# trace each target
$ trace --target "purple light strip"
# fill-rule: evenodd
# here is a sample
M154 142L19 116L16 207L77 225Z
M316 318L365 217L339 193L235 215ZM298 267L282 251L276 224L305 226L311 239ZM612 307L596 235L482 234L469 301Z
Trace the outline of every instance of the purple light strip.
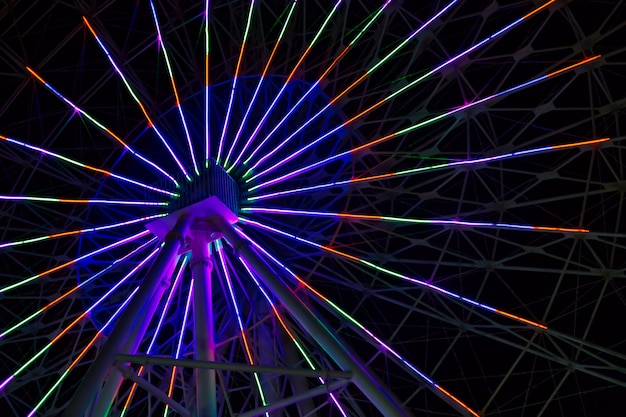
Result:
M44 240L79 234L85 234L91 232L99 231L117 228L161 217L167 216L167 214L159 214L157 215L149 216L118 223L95 227L59 233L17 241L2 243L0 243L0 249L7 247L18 246L20 245L33 243Z

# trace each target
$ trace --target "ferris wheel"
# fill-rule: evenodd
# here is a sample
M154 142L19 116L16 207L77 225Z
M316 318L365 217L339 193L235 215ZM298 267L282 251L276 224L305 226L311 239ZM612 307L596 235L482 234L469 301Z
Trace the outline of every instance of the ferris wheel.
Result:
M626 383L626 348L619 318L626 312L626 223L622 217L625 186L623 121L626 108L626 7L623 2L547 1L258 1L186 2L157 0L76 2L12 2L0 9L1 98L0 107L0 309L0 403L6 415L27 416L453 416L615 415Z

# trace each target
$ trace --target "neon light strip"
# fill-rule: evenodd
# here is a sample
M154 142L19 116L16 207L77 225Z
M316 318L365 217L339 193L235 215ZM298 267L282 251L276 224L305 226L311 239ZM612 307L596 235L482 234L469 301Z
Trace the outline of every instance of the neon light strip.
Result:
M311 369L315 370L316 368L315 364L294 335L290 330L284 321L275 305L265 290L255 276L246 261L243 258L239 257L238 258L247 271L250 276L267 301L284 330L288 335L297 349L300 353ZM348 417L346 413L333 392L328 392L332 400L339 409L341 413L344 417ZM327 383L323 377L318 377L318 380L324 385Z
M110 289L90 307L82 313L57 335L44 347L9 377L0 384L0 391L4 390L7 384L16 377L20 375L24 370L40 357L49 349L64 335L91 312L115 291L129 278L149 260L157 253L160 248L157 248L143 260L124 277Z
M225 256L223 252L223 247L220 241L217 241L217 251L227 284L230 296L235 312L247 358L250 365L254 365L255 363L247 338L247 337L239 309L234 292L228 269L225 262ZM258 373L253 373L255 380L263 406L267 405L266 399L264 393L259 377ZM266 417L269 417L269 413L266 413Z
M209 115L210 107L209 87L210 83L210 50L209 5L210 1L206 0L204 13L205 21L205 65L205 126L205 168L209 168L210 152L210 119Z
M480 417L477 413L448 392L444 390L430 378L411 363L405 359L390 346L384 342L362 324L332 301L309 285L308 283L297 275L244 233L238 227L236 231L275 263L281 267L299 283L315 295L343 317L365 333L381 347L389 352L404 364L421 379L436 388L440 390L451 399L470 412L473 416Z
M156 218L167 216L167 214L159 214L151 216L139 218L119 223L78 230L64 232L32 238L24 240L4 243L0 243L0 249L7 247L21 246L19 245L34 243L40 241L74 235L85 234L91 232L106 230L125 226Z
M151 233L147 230L146 230L139 233L106 246L62 264L26 279L19 282L0 289L0 294L12 290L37 279L50 274L61 269L85 259L126 243Z
M483 103L524 88L549 78L553 76L575 68L600 58L600 54L595 56L585 59L560 70L555 71L510 88L500 92L464 105L434 117L425 120L401 130L335 155L327 158L274 179L250 188L250 191L260 188L266 187L270 185L306 172L314 168L343 157L381 143L396 137L401 136L443 119L447 117ZM272 167L256 175L257 177L266 174L275 168ZM251 178L246 181L247 183L253 179Z
M227 108L218 147L218 152L216 161L219 165L221 162L221 156L225 137L228 129L234 96L236 91L240 68L248 36L254 8L255 4L255 0L251 0L248 12L247 20L243 38L234 75ZM228 156L224 162L223 166L226 167L228 162Z
M372 16L365 25L356 35L318 78L316 82L312 84L303 96L299 100L268 134L265 137L246 160L245 163L247 164L269 139L300 106L312 92L323 80L327 75L349 50L375 21L380 16L391 1L387 0ZM249 169L253 170L264 161L280 149L292 138L299 132L307 126L330 106L327 106L310 119L297 130L297 132L291 135L276 147L266 154ZM238 158L234 164L238 163ZM244 149L242 153L246 150Z
M139 106L146 119L149 128L152 128L157 135L187 179L191 182L191 179L183 166L168 143L159 130L154 124L140 100L133 90L126 78L114 60L112 56L98 36L93 28L85 16L83 16L83 20L89 30L92 34L102 50L106 55L110 62L131 96Z
M245 223L292 239L340 256L363 264L371 268L397 278L410 282L437 292L480 308L515 320L541 329L547 329L547 326L502 311L487 305L462 296L420 279L413 278L379 266L368 261L332 248L327 246L321 245L308 240L260 223L240 217L239 220Z
M151 355L153 349L162 327L165 317L170 306L184 270L188 257L184 256L180 265L178 271L175 275L175 280L171 287L163 309L160 316L149 345L146 351L146 355ZM120 417L124 417L129 407L137 388L137 383L133 383L130 391L123 408ZM138 371L138 376L142 376L146 366L142 365Z
M101 173L107 176L139 186L143 188L168 195L174 197L179 197L179 194L151 186L105 170L88 165L82 163L70 158L44 149L36 146L34 146L18 140L0 135L0 139L4 140L6 143L10 143L33 150L37 151L44 155L54 157L73 165L86 169Z
M314 37L305 51L293 68L283 85L257 125L247 141L253 141L257 135L286 89L288 84L289 83L304 60L308 55L316 42L323 32L338 9L343 0L337 0L331 11L324 21ZM249 162L251 156L243 162L246 164Z
M256 101L258 94L267 74L276 52L281 42L287 27L290 21L297 3L297 0L292 0L292 2L288 14L275 43L273 49L260 77L255 90L243 117L239 128L232 142L226 157L224 165L227 167L227 173L229 173L238 163L251 142L248 140L244 146L244 147L230 167L228 168L228 162L235 147L242 133L252 108Z
M183 320L179 336L175 356L175 360L180 358L182 342L187 325L187 322L190 310L191 300L193 292L194 286L194 279L192 278L190 282L189 289L188 297L187 298ZM172 398L176 374L177 366L173 365L172 370L168 393L168 397ZM169 409L169 405L165 404L164 417L167 417Z
M105 329L112 323L128 304L140 287L136 287L127 298L97 333L80 353L72 362L64 372L56 380L54 384L31 411L26 417L33 417L38 410L66 378L72 370L101 336L102 336Z
M160 49L162 50L175 98L176 104L184 130L190 154L196 175L200 175L196 161L193 147L190 135L181 105L169 58L160 30L160 26L155 8L152 0L150 0L150 5L157 33L157 39Z
M308 143L298 151L289 156L289 158L274 166L270 170L281 165L289 160L294 158L323 140L327 138L339 130L346 127L366 114L379 107L396 96L415 86L440 70L487 43L545 8L557 0L551 0L546 3L534 9L534 10L479 42L457 55L451 58L395 92L389 95L353 117L332 129L320 137ZM338 100L336 97L328 106L308 120L308 122L282 142L274 151L279 149L285 143L300 132L305 126L317 118L328 107ZM346 93L369 74L367 73L355 83L342 92L338 97L345 95ZM260 160L248 171L251 172L264 161ZM252 178L253 179L263 175L261 174Z
M55 202L56 203L93 204L100 204L123 205L157 206L166 206L170 204L167 202L157 202L135 201L110 200L100 199L64 199L48 197L20 196L0 195L0 200L17 201Z
M410 42L414 37L430 25L434 21L450 9L458 0L453 0L416 30L411 33L405 40L390 52L372 67L368 70L357 80L345 89L314 115L308 118L306 122L284 140L268 154L254 164L246 174L250 173L255 169L263 162L281 148L294 137L304 130L308 125L314 121L341 98L362 81L370 75ZM345 126L345 123L334 129L333 133L340 128ZM290 155L290 158L295 157L300 151ZM250 180L257 178L260 175L255 175ZM249 157L246 164L250 159Z
M414 219L397 217L374 215L345 213L310 211L272 208L246 207L241 209L242 212L259 213L321 217L342 218L360 220L385 221L391 222L428 225L450 225L487 228L503 228L519 230L533 230L552 231L574 233L588 233L589 229L575 228L568 228L537 226L502 223L476 222L456 220L438 220Z
M0 339L4 338L41 314L68 297L82 287L86 285L111 269L119 263L124 261L143 249L148 245L155 241L156 237L138 247L121 258L114 261L110 265L79 284L49 303L34 313L17 323L0 334Z
M117 135L82 109L69 100L49 84L31 68L27 66L26 69L49 90L65 102L74 109L74 111L85 117L93 124L118 142L130 153L155 169L173 182L178 189L179 184L173 177L160 167L137 152L127 144Z
M347 184L380 180L393 177L405 176L433 170L445 169L463 165L472 165L517 157L531 154L547 152L548 151L566 149L577 147L602 143L610 140L610 138L603 138L601 139L590 140L567 144L549 146L518 151L487 157L450 162L400 171L384 174L355 178L323 184L305 187L248 197L247 200L252 201L260 200L309 191L347 185Z

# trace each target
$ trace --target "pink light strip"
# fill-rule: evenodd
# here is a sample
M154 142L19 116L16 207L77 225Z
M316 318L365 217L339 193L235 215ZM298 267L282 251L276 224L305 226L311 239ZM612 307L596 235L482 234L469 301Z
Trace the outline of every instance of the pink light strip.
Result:
M515 320L519 322L533 326L540 329L547 329L547 326L541 324L497 309L487 305L457 294L423 280L410 277L376 265L371 262L324 245L318 244L308 240L266 225L261 223L240 217L239 220L244 223L275 233L323 250L360 263L391 276L410 282L472 305L477 307Z

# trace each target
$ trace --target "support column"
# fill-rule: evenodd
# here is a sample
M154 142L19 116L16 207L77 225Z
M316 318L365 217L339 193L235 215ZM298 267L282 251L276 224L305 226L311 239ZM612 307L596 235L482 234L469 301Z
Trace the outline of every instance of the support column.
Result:
M148 306L153 295L162 281L164 275L177 255L184 242L183 238L190 226L192 218L183 214L177 221L175 227L165 236L164 245L142 283L139 290L135 295L120 317L113 330L95 360L90 367L65 411L62 417L75 417L84 416L88 411L97 394L102 387L103 382L112 369L115 357L123 348L137 321L145 311Z
M215 362L215 338L211 271L212 273L212 264L209 252L209 240L204 232L192 233L193 238L190 242L192 256L190 264L194 278L195 285L193 297L195 328L195 360ZM196 369L196 393L197 417L217 417L216 380L216 371L212 369Z
M281 281L256 253L252 250L246 241L240 237L232 225L220 219L215 219L214 223L237 253L241 255L262 279L267 286L289 311L299 323L319 344L343 370L353 372L353 380L358 387L385 417L406 417L411 414L402 409L400 402L393 398L364 366L356 360L331 332Z

